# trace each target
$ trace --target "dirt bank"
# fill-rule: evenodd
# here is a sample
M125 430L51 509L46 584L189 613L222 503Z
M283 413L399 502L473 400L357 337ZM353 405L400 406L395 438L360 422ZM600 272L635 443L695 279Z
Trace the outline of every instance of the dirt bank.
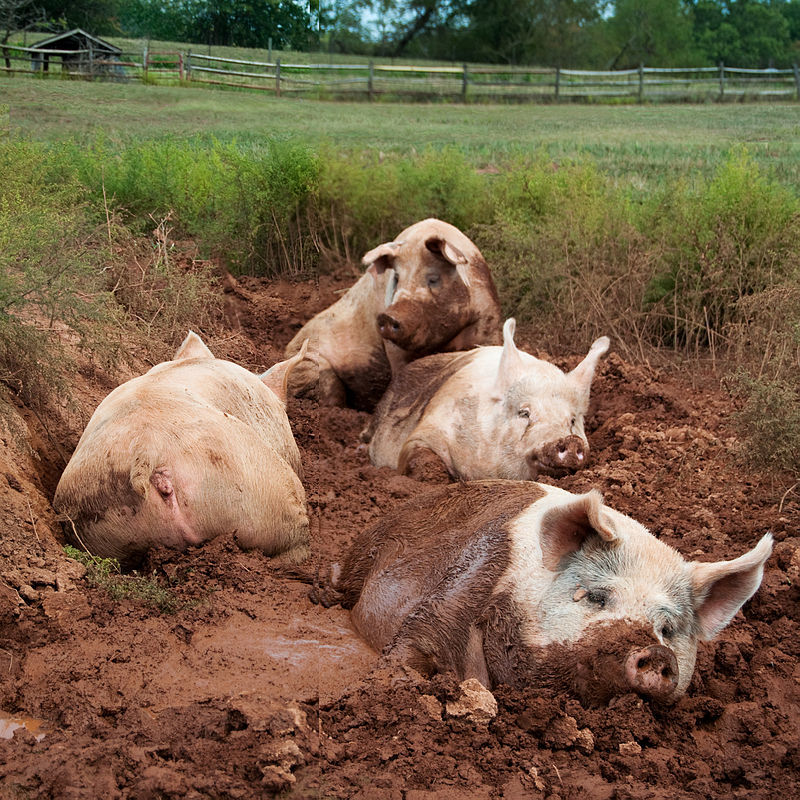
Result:
M498 690L499 714L488 724L465 720L445 711L458 689L450 680L374 670L376 657L352 632L346 612L310 605L304 584L281 575L263 555L242 552L224 539L182 555L154 552L144 570L171 597L169 614L135 598L116 599L88 582L80 565L63 557L50 501L60 471L92 409L114 381L96 373L77 376L83 408L46 420L23 408L5 421L0 459L0 710L26 723L12 738L0 740L0 791L3 797L206 798L271 796L421 800L425 798L706 798L795 796L800 771L798 589L800 570L800 490L779 479L749 474L736 463L729 401L712 380L700 381L669 365L657 371L628 363L612 352L599 370L587 425L594 454L592 467L558 483L568 489L601 488L609 504L635 517L687 556L707 560L737 556L769 529L778 541L761 590L716 642L700 647L697 670L687 696L667 712L629 694L602 708L585 708L567 695ZM321 409L304 400L291 402L289 413L303 457L312 523L314 563L327 563L365 526L391 507L425 490L424 485L370 465L357 436L369 417L349 410ZM249 279L228 286L228 328L207 339L214 352L257 371L271 365L302 322L334 299L341 280L288 284ZM536 353L535 331L521 328L518 343ZM579 358L556 361L571 367Z

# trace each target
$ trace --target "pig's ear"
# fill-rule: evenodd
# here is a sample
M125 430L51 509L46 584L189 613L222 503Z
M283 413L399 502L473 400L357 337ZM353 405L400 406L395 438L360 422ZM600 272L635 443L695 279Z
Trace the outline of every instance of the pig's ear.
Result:
M503 327L503 347L497 373L491 395L492 400L502 400L511 386L525 374L525 367L522 357L514 342L514 337L516 324L514 318L508 318Z
M692 585L695 601L695 609L701 638L709 640L718 634L731 620L741 607L757 591L763 576L764 566L772 551L772 535L768 533L759 542L755 548L734 560L708 563L694 562L690 565Z
M309 340L307 339L303 341L300 351L288 359L277 363L260 376L261 381L273 392L284 405L286 404L288 383L289 377L293 369L303 360L308 360L316 363L313 358L307 356Z
M196 358L214 358L213 354L198 335L190 330L182 343L176 352L173 358L174 361L191 359Z
M582 393L588 395L597 365L601 357L608 351L610 344L610 339L606 336L602 336L593 342L588 353L582 361L569 373L568 377L577 384Z
M590 536L599 536L603 541L612 542L618 538L610 515L605 512L600 491L592 490L587 493L575 496L569 494L566 500L560 500L557 505L548 509L542 517L540 537L543 564L548 570L555 571L564 556L579 550Z
M377 246L365 254L362 259L362 264L366 266L368 271L374 278L388 268L392 266L394 258L397 254L403 242L388 242Z
M465 285L469 288L468 265L468 260L461 250L443 238L439 237L430 237L425 241L425 245L428 250L438 255L443 259L455 267L460 278Z

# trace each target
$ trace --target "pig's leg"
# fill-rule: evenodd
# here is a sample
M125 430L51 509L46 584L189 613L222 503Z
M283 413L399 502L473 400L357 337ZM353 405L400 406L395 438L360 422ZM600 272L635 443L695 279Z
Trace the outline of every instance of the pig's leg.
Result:
M476 625L471 625L465 658L464 671L464 679L473 678L477 679L483 686L491 691L491 684L483 648L483 634Z
M432 483L448 483L451 479L450 473L442 459L432 450L423 446L408 448L404 447L401 453L398 468L401 473L421 482Z

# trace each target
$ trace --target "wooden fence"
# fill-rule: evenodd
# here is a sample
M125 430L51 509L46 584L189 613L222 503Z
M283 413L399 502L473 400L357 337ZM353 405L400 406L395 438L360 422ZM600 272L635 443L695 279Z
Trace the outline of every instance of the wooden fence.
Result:
M791 69L744 69L720 64L716 67L664 68L641 67L628 70L602 71L478 65L444 66L397 65L380 63L354 64L261 62L189 52L158 52L124 53L118 58L99 57L96 51L43 50L7 45L0 47L0 71L6 75L60 76L79 79L142 80L151 83L227 86L243 90L261 90L278 96L303 95L321 98L451 100L464 102L597 100L635 102L750 99L800 99L800 74L796 65ZM46 73L36 67L44 54L64 59L59 72L52 68Z

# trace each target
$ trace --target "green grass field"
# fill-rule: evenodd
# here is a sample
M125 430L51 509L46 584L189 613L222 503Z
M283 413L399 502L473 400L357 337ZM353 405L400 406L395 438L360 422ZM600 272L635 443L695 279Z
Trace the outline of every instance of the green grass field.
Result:
M432 147L456 146L478 166L501 163L519 154L545 151L554 161L589 156L601 170L641 189L664 178L711 174L732 146L743 143L764 171L794 191L800 184L800 109L795 103L767 104L623 106L593 105L481 105L327 102L273 97L260 93L209 89L10 78L0 78L0 103L8 106L6 124L12 135L37 139L89 141L100 134L121 144L166 136L188 137L201 135L245 142L270 137L296 140L315 147L326 145L343 152L374 151L408 154Z

